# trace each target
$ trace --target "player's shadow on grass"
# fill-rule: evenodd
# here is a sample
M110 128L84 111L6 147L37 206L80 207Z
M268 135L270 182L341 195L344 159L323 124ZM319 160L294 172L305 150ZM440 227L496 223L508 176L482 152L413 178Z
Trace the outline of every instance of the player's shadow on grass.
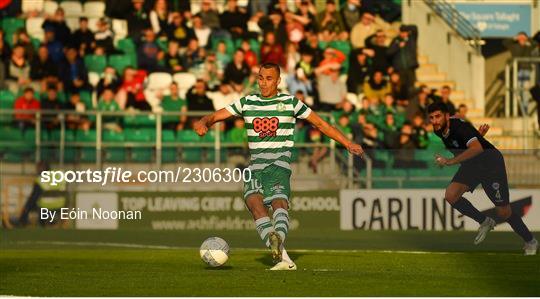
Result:
M257 261L267 266L273 266L275 265L270 255L268 254L266 254L255 259ZM289 256L292 260L296 262L300 257L304 255L304 254L296 252L287 252Z
M218 267L205 267L205 270L218 271L228 270L232 270L234 268L231 266L222 266Z

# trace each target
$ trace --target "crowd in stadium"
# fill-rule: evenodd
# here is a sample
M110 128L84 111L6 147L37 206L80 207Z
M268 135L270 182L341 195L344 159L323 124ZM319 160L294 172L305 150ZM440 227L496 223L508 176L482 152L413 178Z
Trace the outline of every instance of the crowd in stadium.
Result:
M234 100L256 91L258 66L262 62L274 62L282 67L282 91L294 95L318 111L333 113L337 127L367 148L425 148L428 143L425 107L432 101L443 101L450 111L464 117L466 106L455 107L450 100L451 87L445 86L438 92L424 86L416 87L417 51L417 28L413 25L395 25L399 19L400 7L394 1L327 0L318 11L312 0L295 0L293 5L285 0L238 1L227 0L220 14L214 0L190 0L200 4L200 11L192 14L190 1L132 0L122 15L127 22L127 36L118 39L110 16L115 7L104 7L108 14L94 21L80 13L77 24L69 26L66 20L71 15L60 5L51 14L41 11L20 13L21 1L7 1L11 6L4 9L0 42L0 85L4 94L14 95L13 108L20 109L124 111L128 110L184 112L189 111L207 111L222 108ZM95 119L72 114L66 118L67 129L89 130L95 128ZM194 117L164 117L163 129L176 130L189 129ZM22 130L35 125L33 114L15 114L13 124ZM126 126L119 117L105 117L104 129L122 131ZM31 36L28 27L34 17L44 18L41 28L44 33L41 37ZM45 116L44 127L49 130L59 129L60 119ZM307 142L319 140L320 133L308 130L302 131ZM153 73L159 82L169 82L165 89L151 89ZM243 122L229 122L227 131L242 128ZM241 134L232 134L234 141L245 142L246 138ZM319 158L315 154L314 165Z

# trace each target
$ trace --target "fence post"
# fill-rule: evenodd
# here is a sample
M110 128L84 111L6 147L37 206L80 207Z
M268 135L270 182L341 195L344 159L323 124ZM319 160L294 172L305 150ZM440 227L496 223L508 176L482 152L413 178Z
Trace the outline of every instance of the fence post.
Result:
M512 90L511 92L512 87L510 84L510 67L509 63L506 63L505 68L505 117L508 118L510 117L511 95Z
M35 130L35 145L36 143L35 159L36 163L41 161L41 113L40 111L37 111L36 115Z
M61 120L60 135L60 150L59 159L60 167L63 167L65 158L64 156L65 152L65 120L64 113L61 113L60 116Z
M161 168L162 158L162 114L163 113L159 112L156 115L156 141L155 145L156 155L156 166L158 170Z
M220 127L221 125L220 123L216 123L215 126L215 138L214 142L215 158L215 162L214 162L216 167L219 167L221 158L220 156L221 150L221 143L220 139L221 135Z
M102 112L98 110L96 117L96 162L98 169L102 170L102 163L101 159L102 155L101 156L102 142Z

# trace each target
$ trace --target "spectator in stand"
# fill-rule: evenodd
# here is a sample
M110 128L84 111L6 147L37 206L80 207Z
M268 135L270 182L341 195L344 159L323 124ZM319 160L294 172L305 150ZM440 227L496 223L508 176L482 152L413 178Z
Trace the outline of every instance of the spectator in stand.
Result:
M74 32L72 36L72 40L73 46L79 50L79 54L82 58L87 54L92 53L95 41L94 35L88 26L88 17L79 17L79 28Z
M248 16L244 8L238 8L237 0L228 0L226 10L221 14L220 19L220 23L222 28L226 28L231 34L234 39L244 37L247 29L246 24L247 26Z
M423 149L427 148L429 142L428 133L426 129L425 118L424 114L418 113L413 117L412 126L412 139L418 149Z
M188 43L191 38L195 38L195 34L192 29L187 26L185 20L181 14L177 12L171 12L171 22L167 28L168 36L168 40L176 40L182 48L186 47Z
M297 65L296 68L295 73L298 74L298 70L301 69L303 73L304 76L312 82L315 78L315 68L313 62L313 52L309 49L302 52L301 53L300 60Z
M148 13L144 10L144 0L132 0L132 8L131 12L127 15L128 29L128 35L137 43L141 37L144 30L151 26L149 19Z
M319 96L319 104L317 105L319 110L333 110L340 109L346 100L347 89L345 84L339 78L341 64L335 63L328 63L326 64L321 64L315 71L317 77L317 81Z
M227 132L227 137L226 139L230 142L245 145L247 148L248 140L247 131L245 128L245 123L243 119L244 118L235 118L233 128Z
M184 62L179 52L179 45L178 41L174 40L170 40L168 44L168 50L166 54L164 59L165 65L166 70L170 73L173 74L177 72L181 72L184 71Z
M35 99L34 95L34 91L32 87L28 87L24 89L23 94L15 101L13 109L18 110L22 110L31 111L40 110L41 105L39 101ZM19 129L23 131L27 129L35 126L35 113L14 113L15 124Z
M277 64L281 66L285 66L285 56L283 48L281 45L276 43L275 34L272 32L268 32L265 34L265 38L261 47L261 63L273 63Z
M292 43L288 43L287 47L286 60L286 65L285 70L286 74L291 75L289 74L294 74L296 67L296 66L300 61L300 55L298 52L298 48L297 44L290 42Z
M396 168L425 168L427 165L425 161L418 161L414 160L414 153L417 146L413 137L413 128L410 123L406 123L401 129L396 146L397 151L396 152L394 166Z
M367 11L362 13L361 21L355 24L350 34L350 40L353 48L364 48L366 45L366 39L371 36L375 34L380 27L375 23L375 16L370 12Z
M262 17L259 23L260 27L264 33L264 38L271 31L274 35L275 43L280 45L283 49L288 39L285 21L284 22L284 17L278 10L272 10L269 16Z
M166 0L156 0L152 9L149 14L149 18L152 30L156 35L160 35L164 34L167 30L168 25L169 21L169 14L167 2Z
M303 40L304 38L304 34L305 30L304 26L295 14L294 14L290 12L285 15L285 26L287 34L289 44L296 44Z
M202 0L201 6L201 10L199 14L202 20L202 23L209 27L212 30L221 28L220 27L220 23L219 14L215 6L215 4L214 0Z
M95 43L96 47L102 47L108 55L113 54L115 50L113 42L114 38L114 33L109 29L109 24L105 18L100 18L97 23L97 30L94 35L95 39Z
M177 83L173 82L170 86L170 95L162 97L161 102L161 106L164 112L174 112L179 115L164 115L162 119L164 129L175 130L180 130L184 129L187 121L187 115L184 114L187 113L187 104L185 99L181 99L180 97Z
M143 84L145 77L138 71L128 66L124 71L124 75L123 77L122 84L116 96L116 100L121 110L127 109L130 107L141 110L151 110L151 108L147 102L144 95L144 88Z
M239 49L234 53L233 61L228 64L225 70L224 77L224 81L232 86L235 91L242 94L244 87L244 81L250 76L250 71L249 67L244 60L244 55L243 50Z
M387 112L385 116L385 122L382 127L383 137L383 143L386 149L395 149L399 148L399 143L400 131L398 126L396 125L394 116L391 112Z
M244 54L244 58L246 63L250 69L258 65L258 60L257 55L251 48L251 46L249 40L245 39L243 40L242 40L240 48L243 50Z
M407 89L407 93L410 97L414 92L414 84L416 80L416 76L415 71L418 66L417 55L417 30L416 26L401 25L399 35L393 40L388 49L387 53L392 59L392 66L393 70L399 73L403 84Z
M406 110L407 118L409 121L413 121L413 117L416 115L422 115L425 122L427 119L427 106L429 105L428 92L426 89L420 89L416 96L411 100Z
M30 37L24 28L21 28L17 30L13 36L13 44L16 45L21 46L24 48L25 56L28 61L32 61L34 57L35 51L35 50Z
M358 94L363 93L364 82L371 76L372 72L372 68L368 56L364 53L363 49L355 49L350 52L349 66L347 80L347 91L353 93Z
M397 101L398 105L405 107L409 106L408 105L408 95L405 87L401 81L401 79L399 75L400 74L395 72L390 75L390 78L391 92L393 96Z
M196 38L192 38L188 43L188 45L186 49L183 54L183 58L185 65L185 69L188 70L193 68L204 61L200 54L201 54L199 44L197 39Z
M207 93L207 88L206 84L202 79L198 79L195 84L188 92L186 97L189 111L214 111L213 103L211 99L207 96L206 91ZM195 122L201 118L199 117L190 117L188 121L191 125Z
M148 27L144 32L144 39L138 48L138 60L139 68L145 70L149 72L156 72L162 69L158 64L159 60L163 59L164 54L161 50L156 42L156 36L154 32Z
M121 111L119 106L114 99L114 93L110 88L106 88L103 92L98 102L97 110L103 112L116 112ZM121 132L122 128L120 125L120 117L113 115L105 115L102 117L103 121L103 128L107 130L113 130L111 131Z
M207 47L210 36L212 32L212 29L205 24L200 14L196 14L198 15L193 16L192 20L193 26L193 30L198 41L200 47Z
M326 3L325 9L318 14L317 18L318 22L318 26L319 32L328 32L328 34L336 36L345 30L345 26L342 19L340 14L337 10L336 4L334 0L327 0Z
M369 78L364 84L363 91L365 96L369 98L374 99L382 100L385 95L391 92L391 88L389 83L385 80L381 71L375 71L372 77Z
M312 32L306 32L306 39L301 49L301 52L310 52L313 57L312 64L314 67L319 65L319 64L323 59L323 52L321 48L319 48L319 42L318 38L316 34Z
M66 125L68 129L80 129L86 131L90 130L91 123L87 116L75 113L68 113L66 116ZM73 93L70 95L70 99L68 103L66 103L65 109L75 112L83 113L87 111L92 109L92 107L86 107L86 103L82 102L79 93Z
M231 56L228 54L227 47L226 43L223 41L219 41L217 45L216 52L216 58L218 62L224 69L231 61Z
M223 78L224 67L218 62L215 53L209 53L204 62L202 71L199 77L204 80L207 84L208 88L213 90L220 85Z
M66 58L59 68L60 77L63 81L64 90L67 92L78 92L84 89L89 91L91 87L88 82L88 72L82 60L78 56L78 52L76 48L71 47L66 50Z
M99 98L105 89L110 89L116 94L122 84L121 80L118 77L116 71L113 67L109 66L107 66L104 70L103 74L98 83L96 87L96 91Z
M347 1L343 7L341 8L340 13L344 23L346 32L347 31L351 31L354 26L360 21L361 17L361 0L347 0Z
M313 95L313 89L312 84L302 68L297 68L295 73L287 75L287 84L290 94L295 94L300 91L304 95Z
M64 109L64 105L59 101L58 96L57 90L53 87L48 87L44 97L42 97L41 102L41 110L49 110L58 111ZM58 129L60 126L60 119L58 114L44 114L42 117L44 127L48 130Z
M503 40L503 45L511 52L512 59L517 58L532 57L534 48L534 45L532 41L525 32L519 32L513 39L509 39ZM513 88L521 88L519 93L522 101L528 104L529 98L529 94L527 91L532 83L531 81L531 77L533 66L533 64L529 62L522 62L518 64L518 72L517 77L518 81L518 85Z
M316 10L311 1L307 0L301 0L300 5L294 19L303 25L305 31L317 31L317 23Z
M440 91L440 96L435 98L435 101L439 101L446 105L448 110L447 110L450 115L451 116L452 116L456 113L456 109L455 106L450 99L451 94L451 90L450 86L446 85L443 85Z
M459 118L467 122L470 122L467 117L468 107L464 104L460 104L455 114L455 117Z
M372 68L375 70L379 70L385 73L387 73L390 67L390 62L388 56L387 57L388 48L386 45L386 33L382 30L377 30L375 34L367 38L365 42L367 47L366 54L371 58L372 64Z
M55 34L53 30L49 28L44 31L46 32L45 33L44 44L47 46L49 54L53 62L57 65L61 63L63 61L64 57L64 53L63 51L64 45L59 41L55 38Z
M44 31L51 30L55 33L56 40L60 41L64 45L68 43L70 39L71 32L65 21L65 14L63 8L59 7L55 11L54 15L45 17L45 21L43 22L42 27Z
M12 93L17 94L21 90L25 88L30 86L32 82L30 76L30 64L27 60L25 56L25 51L23 46L15 45L13 49L8 65L7 77L6 84L8 88Z

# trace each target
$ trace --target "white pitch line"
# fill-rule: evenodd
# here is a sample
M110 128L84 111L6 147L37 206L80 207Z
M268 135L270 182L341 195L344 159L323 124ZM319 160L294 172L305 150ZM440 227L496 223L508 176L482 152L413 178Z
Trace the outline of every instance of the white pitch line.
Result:
M76 242L54 241L15 241L16 244L32 244L55 245L67 245L84 246L129 248L148 249L185 249L183 250L198 249L195 247L168 246L166 245L152 245L128 243L102 242ZM289 252L308 253L365 253L412 254L422 255L425 254L450 255L456 255L474 253L480 253L490 255L496 255L502 253L492 252L477 252L473 251L467 252L451 252L429 251L417 251L395 250L373 250L353 249L349 250L343 249L344 250L334 249L293 249ZM257 248L242 248L238 247L232 249L231 252L238 250L245 250L261 252L265 252L268 250ZM503 254L518 255L522 255L515 253L505 253Z

